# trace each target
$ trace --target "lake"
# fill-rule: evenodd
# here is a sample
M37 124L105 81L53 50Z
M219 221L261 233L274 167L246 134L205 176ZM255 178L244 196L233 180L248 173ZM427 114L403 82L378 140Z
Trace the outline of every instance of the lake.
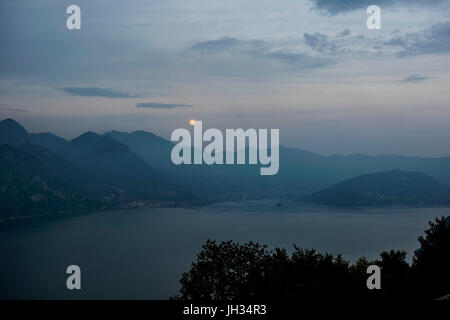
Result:
M39 219L20 226L0 228L0 298L81 299L166 299L178 292L180 275L187 270L207 238L219 240L256 241L271 247L279 246L289 249L295 244L300 247L317 249L322 252L341 253L343 257L352 261L363 255L369 258L376 258L381 251L391 249L402 249L407 251L409 261L418 245L417 237L428 227L427 222L435 217L450 216L450 208L439 208L339 209L300 202L282 200L282 208L276 207L277 199L219 203L198 208L167 208L113 211L51 219ZM66 290L66 267L73 264L79 265L82 273L82 290Z

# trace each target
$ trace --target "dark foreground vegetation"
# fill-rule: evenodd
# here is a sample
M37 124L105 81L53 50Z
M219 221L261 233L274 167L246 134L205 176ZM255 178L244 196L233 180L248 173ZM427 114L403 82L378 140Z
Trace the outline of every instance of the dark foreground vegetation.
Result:
M265 246L252 242L241 244L230 241L218 243L208 239L188 272L184 273L180 281L182 286L179 294L175 299L200 300L248 300L261 299L268 300L291 299L359 299L363 298L430 300L439 298L450 293L450 216L430 222L424 236L419 237L420 248L414 254L412 265L406 261L406 251L381 252L379 260L369 261L363 257L351 264L339 255L323 254L313 250L302 249L295 246L291 254L281 247L270 250ZM381 290L367 290L366 281L369 276L366 272L368 265L377 264L381 269Z

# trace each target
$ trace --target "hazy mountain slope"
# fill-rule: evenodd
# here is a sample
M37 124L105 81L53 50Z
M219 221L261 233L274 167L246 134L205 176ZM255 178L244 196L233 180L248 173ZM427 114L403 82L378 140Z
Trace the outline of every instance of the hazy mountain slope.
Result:
M109 183L121 186L156 185L162 182L163 177L135 154L126 146L116 141L110 137L100 135L90 132L88 132L69 142L72 149L68 152L68 157L76 164L90 173L98 177L98 181L104 183Z
M446 184L450 184L450 157L436 158L427 158L403 156L391 155L371 156L359 154L351 155L340 155L324 156L297 149L280 147L280 170L279 174L276 178L280 184L286 184L301 187L302 181L307 187L305 191L313 192L331 185L340 181L364 174L397 169L408 171L417 171L425 173Z
M87 132L72 140L68 141L50 133L46 133L30 134L30 139L34 143L47 148L59 155L68 159L89 174L93 183L113 184L120 186L153 185L162 184L164 178L158 173L147 163L142 160L125 145L108 136L102 136L92 132Z
M336 184L328 188L306 197L303 199L326 205L345 206L429 206L450 205L450 187L441 183L429 176L419 172L409 172L398 170L393 170L363 175Z
M80 177L83 170L89 174L91 182L108 183L124 186L129 185L156 185L161 184L163 177L135 154L125 145L118 142L108 136L103 136L90 132L84 134L74 139L70 142L50 133L29 134L19 123L11 119L0 121L0 140L2 144L8 144L35 156L53 170L59 171L75 179Z
M70 149L70 144L67 140L48 132L44 133L30 133L29 135L30 139L30 143L44 147L59 155L64 155L68 153Z
M70 141L68 145L64 146L67 158L90 175L94 184L115 186L123 188L122 192L125 193L127 198L133 199L186 201L190 201L194 199L189 193L176 185L168 181L163 175L159 173L126 146L109 136L103 136L92 132L88 132Z
M217 201L270 197L282 197L291 198L317 191L344 180L364 174L397 169L423 172L446 184L450 184L450 157L436 158L426 158L390 155L370 156L360 154L325 156L302 150L280 146L280 172L274 176L259 176L260 165L173 165L170 156L174 144L149 132L137 131L131 133L111 131L101 136L93 133L86 133L71 141L60 138L50 133L24 135L21 125L15 126L8 120L8 126L13 126L16 133L13 140L23 142L28 141L46 148L72 163L91 178L90 184L114 185L124 187L150 191L156 189L169 191L175 185L181 186L198 196Z
M173 180L182 185L191 184L193 191L207 195L211 198L220 199L237 199L257 197L292 197L313 192L329 186L333 184L362 174L388 170L399 169L410 171L419 171L430 175L442 182L450 184L450 157L440 158L425 158L390 155L376 156L370 156L358 154L348 155L323 156L299 149L287 148L280 145L280 166L279 173L274 176L259 176L259 166L197 165L184 165L176 166L172 164L170 157L171 150L173 146L171 142L147 132L141 131L131 133L111 131L104 133L125 144L147 162Z
M39 214L53 214L65 212L72 212L98 209L104 206L100 202L89 197L69 184L61 180L38 159L9 145L0 145L0 218L4 218L14 216L29 216Z
M26 130L17 122L11 119L0 121L0 138L1 144L7 144L12 146L16 149L26 152L26 153L35 157L45 166L49 169L62 181L72 184L80 184L87 183L88 177L85 173L65 158L54 153L44 146L40 146L34 143L33 135L28 134ZM65 140L51 134L44 134L53 136L56 139Z
M0 122L0 140L35 157L60 180L79 187L83 191L107 203L126 207L128 203L137 201L140 206L147 206L156 201L187 202L196 200L186 191L170 182L134 153L125 145L118 142L108 136L103 136L90 132L84 134L69 142L50 133L36 134L28 134L24 128L12 119Z
M7 119L0 121L0 144L8 144L13 145L18 144L25 143L29 142L29 137L27 131L18 123L12 119Z
M35 157L45 166L53 172L61 181L65 181L70 184L81 185L90 183L91 177L84 171L79 168L69 161L62 157L57 155L45 148L40 146L28 143L24 143L15 146L16 148L29 154Z
M143 131L137 131L129 133L123 132L111 131L104 134L112 137L116 140L125 144L133 151L153 167L162 173L172 181L187 188L199 196L201 196L216 200L241 199L255 197L261 197L264 193L267 197L273 194L269 186L270 182L265 185L261 186L259 174L259 166L202 165L174 165L171 160L171 152L174 145L173 143L151 133Z
M136 153L149 164L155 168L166 171L174 166L170 160L170 155L173 145L171 142L164 139L149 132L141 131L135 131L130 133L114 131L109 131L104 134L104 136L109 136L117 141L126 145L134 152Z

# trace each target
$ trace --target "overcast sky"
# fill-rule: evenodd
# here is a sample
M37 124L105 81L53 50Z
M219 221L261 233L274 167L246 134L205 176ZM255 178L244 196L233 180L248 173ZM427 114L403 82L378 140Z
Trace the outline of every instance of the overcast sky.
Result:
M450 0L353 0L347 1L325 0L81 0L0 0L0 118L12 117L20 122L31 132L50 131L70 139L88 130L101 133L112 129L125 131L148 130L167 138L174 129L187 126L190 118L203 120L204 127L227 128L279 128L281 143L323 154L339 153L398 154L429 156L450 156ZM66 7L72 4L80 5L82 12L82 30L66 29ZM368 30L366 8L370 3L381 6L382 30Z

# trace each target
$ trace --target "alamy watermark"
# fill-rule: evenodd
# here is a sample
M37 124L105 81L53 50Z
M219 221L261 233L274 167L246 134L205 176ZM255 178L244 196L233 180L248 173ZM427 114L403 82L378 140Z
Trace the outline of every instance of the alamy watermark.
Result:
M69 16L66 21L66 25L68 30L81 30L81 8L77 5L71 5L67 7L66 12ZM368 29L370 30L381 29L381 8L377 5L369 5L366 11L369 16L366 23Z
M369 16L367 19L366 25L369 30L373 30L377 29L377 30L381 29L381 10L379 6L377 5L370 5L367 9L366 11Z
M264 166L260 168L260 175L277 175L279 168L279 129L270 129L270 137L268 135L268 129L234 129L225 129L225 141L221 130L213 128L208 129L203 132L203 126L202 121L195 120L191 120L190 125L194 127L193 131L193 140L189 130L182 128L177 129L172 132L171 140L178 143L173 148L171 154L172 162L177 165L186 164L188 165L193 164L197 165L204 164L211 165L215 164L220 165L246 164L255 165L259 164ZM270 145L267 144L270 138ZM207 145L203 146L206 141Z
M66 270L66 272L69 276L66 281L66 283L67 289L72 290L81 290L81 270L79 266L77 265L69 265Z

